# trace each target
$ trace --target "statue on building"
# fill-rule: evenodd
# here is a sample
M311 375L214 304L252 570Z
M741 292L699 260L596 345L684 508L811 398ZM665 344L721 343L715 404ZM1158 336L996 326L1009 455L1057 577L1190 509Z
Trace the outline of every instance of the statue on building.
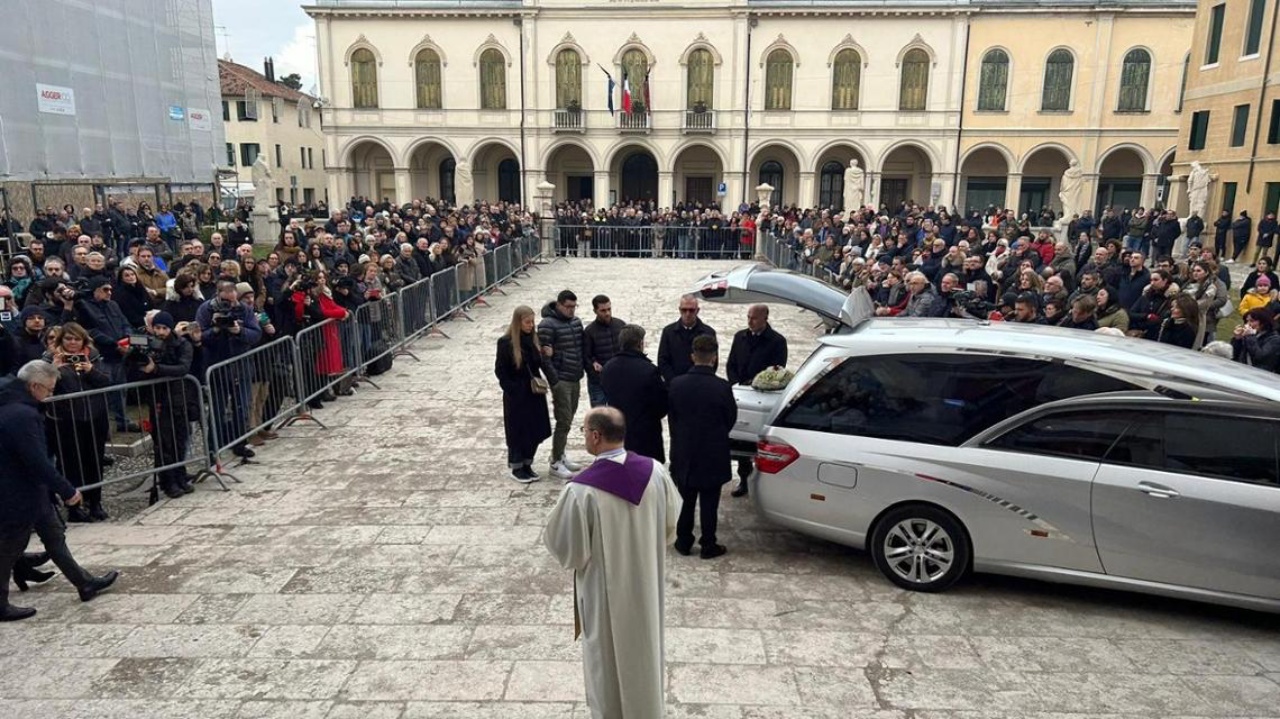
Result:
M1068 167L1064 172L1060 182L1059 199L1062 211L1062 218L1063 222L1069 222L1071 218L1081 212L1081 195L1083 187L1083 176L1077 160L1071 159Z
M275 204L275 182L265 154L259 153L251 169L251 176L254 189L254 207L256 211L264 212L271 206Z
M469 163L465 158L456 163L454 174L454 181L456 204L460 206L472 204L476 199L472 170Z
M865 173L859 166L857 159L851 159L849 165L844 174L843 209L846 213L856 211L864 205Z
M1204 217L1208 201L1210 185L1216 178L1207 168L1197 161L1192 161L1191 169L1187 177L1187 185L1188 201L1190 213Z

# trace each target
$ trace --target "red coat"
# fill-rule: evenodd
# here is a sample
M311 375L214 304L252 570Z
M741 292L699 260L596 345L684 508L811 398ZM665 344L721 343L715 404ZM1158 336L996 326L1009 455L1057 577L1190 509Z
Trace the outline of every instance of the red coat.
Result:
M745 246L754 246L756 239L756 224L748 217L742 221L740 226L741 234L740 243Z
M320 375L328 375L341 374L344 370L344 366L339 329L336 323L329 323L321 329L321 346L316 358L316 372ZM346 310L339 306L327 295L321 294L317 301L322 314L327 319L342 320L346 314ZM294 303L296 319L301 323L305 313L305 305L299 301Z

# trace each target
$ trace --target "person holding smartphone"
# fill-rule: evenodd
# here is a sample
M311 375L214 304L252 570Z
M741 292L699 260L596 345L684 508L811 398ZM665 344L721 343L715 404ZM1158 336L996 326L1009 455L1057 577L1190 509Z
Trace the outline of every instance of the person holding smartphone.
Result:
M102 480L102 459L109 432L106 393L87 397L49 403L47 413L51 420L50 449L57 458L60 469L76 488L96 484ZM42 357L59 371L59 380L53 396L57 397L112 385L112 377L103 369L103 359L84 328L76 322L63 324L58 343ZM71 522L89 522L109 519L102 502L102 490L98 488L83 491L87 506L70 507L67 519Z

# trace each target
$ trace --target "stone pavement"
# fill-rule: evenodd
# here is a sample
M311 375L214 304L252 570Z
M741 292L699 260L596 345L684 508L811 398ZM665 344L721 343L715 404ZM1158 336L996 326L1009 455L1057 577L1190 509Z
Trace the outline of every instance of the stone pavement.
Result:
M498 389L492 374L494 343L519 302L539 307L564 286L577 290L584 311L595 291L612 295L616 314L652 331L675 319L677 298L700 275L724 264L642 260L578 260L548 266L472 313L477 321L448 323L452 339L426 338L415 346L421 363L403 357L380 383L319 412L329 430L299 424L260 452L258 463L235 470L243 481L226 494L204 485L195 495L158 504L129 523L73 527L71 545L89 567L122 569L117 589L84 606L60 578L14 599L41 610L34 620L0 627L0 717L391 719L395 718L522 719L585 718L579 648L572 640L571 583L540 546L540 527L561 486L550 479L524 487L506 479ZM880 577L864 554L764 525L745 502L725 497L721 527L730 554L713 562L670 554L666 613L670 717L722 719L1129 717L1280 717L1280 622L1269 616L1138 596L979 576L942 595L901 592ZM814 316L776 307L773 323L791 339L793 368L812 346ZM704 318L726 337L745 323L745 307L705 305Z

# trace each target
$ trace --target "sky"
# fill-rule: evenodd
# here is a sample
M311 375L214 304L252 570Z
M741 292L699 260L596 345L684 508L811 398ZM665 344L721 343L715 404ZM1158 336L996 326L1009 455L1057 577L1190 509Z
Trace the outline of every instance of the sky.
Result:
M276 79L295 72L302 76L302 91L319 94L316 63L314 22L303 12L299 0L212 0L218 57L223 59L229 53L232 60L262 72L264 57L274 57Z

